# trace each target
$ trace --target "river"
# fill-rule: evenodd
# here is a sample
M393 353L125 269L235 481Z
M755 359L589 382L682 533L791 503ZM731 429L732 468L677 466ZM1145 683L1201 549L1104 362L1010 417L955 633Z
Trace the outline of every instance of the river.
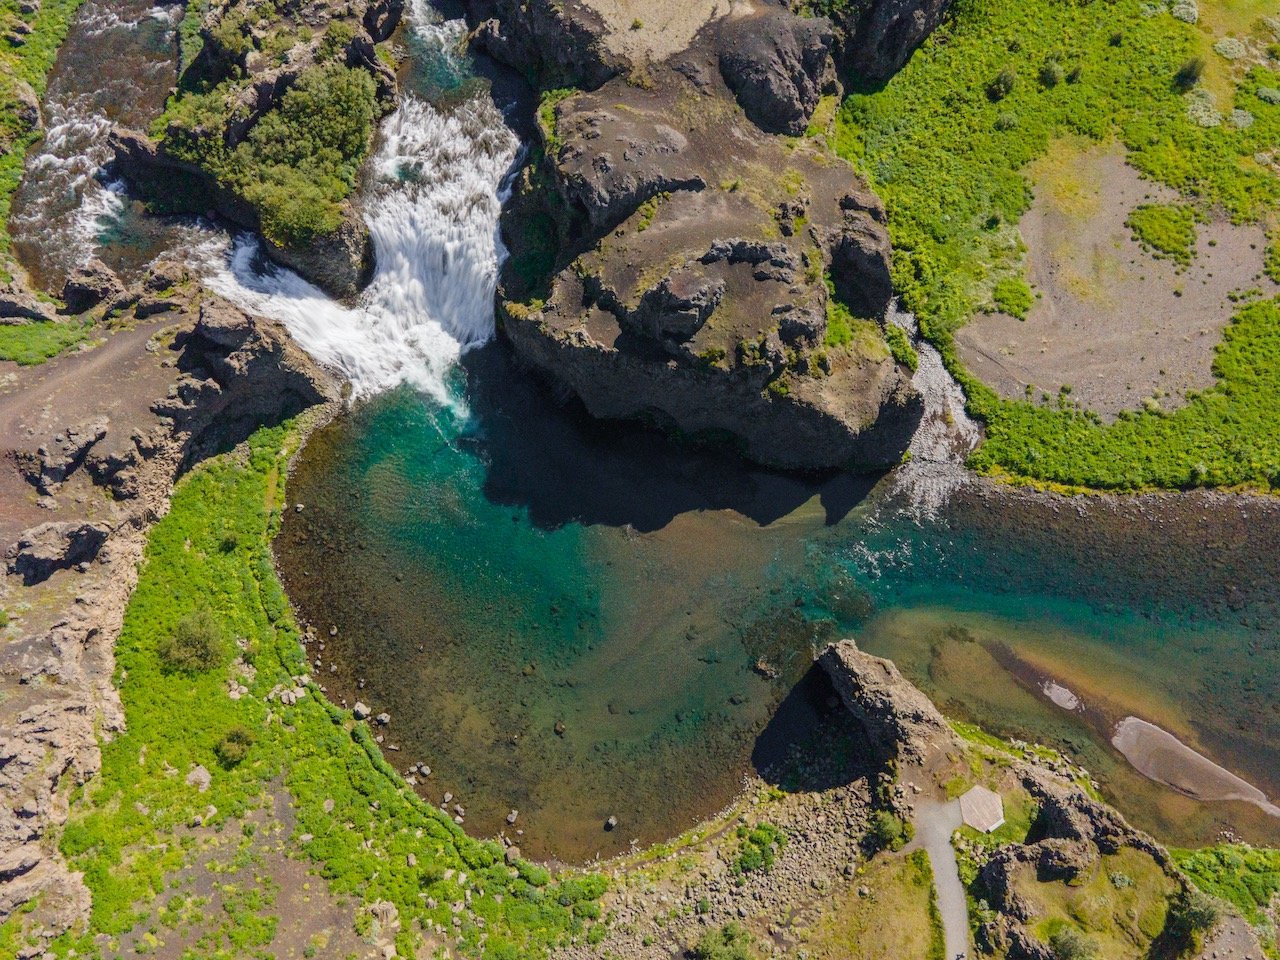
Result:
M515 808L522 849L531 855L579 861L665 838L730 801L748 773L769 774L791 745L766 735L821 644L844 635L896 660L951 716L1061 747L1096 773L1109 797L1135 821L1173 843L1209 842L1226 828L1261 842L1280 842L1278 820L1247 800L1213 800L1211 783L1186 781L1180 793L1142 776L1110 742L1130 716L1157 725L1273 800L1280 794L1280 647L1274 583L1280 578L1280 511L1269 502L1224 496L1066 501L977 483L956 465L978 436L964 420L958 393L927 346L919 377L931 412L907 467L884 478L839 477L815 484L751 467L717 451L682 447L639 429L594 423L520 370L494 336L492 297L503 249L496 221L520 149L495 96L459 50L463 29L416 3L403 41L414 55L399 108L383 125L361 198L379 262L371 287L349 308L263 260L252 236L231 236L210 223L149 218L99 171L108 121L144 124L171 81L174 19L165 8L85 6L49 88L50 132L14 205L18 250L38 278L51 284L92 254L128 274L165 249L186 249L212 290L285 323L303 348L350 379L356 403L308 443L297 468L277 557L298 612L318 630L308 655L334 700L388 711L387 754L432 800L465 804L468 830L492 836ZM109 41L121 61L138 55L147 68L119 87L99 82L86 50Z

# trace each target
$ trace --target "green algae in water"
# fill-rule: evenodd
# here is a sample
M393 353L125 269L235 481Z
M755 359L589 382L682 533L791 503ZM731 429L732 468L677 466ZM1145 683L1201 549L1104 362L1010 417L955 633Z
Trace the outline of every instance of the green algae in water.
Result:
M1280 510L1198 497L1075 509L1065 501L1010 493L997 497L962 491L938 519L922 522L897 513L884 493L842 478L814 485L756 470L634 430L591 424L556 407L493 347L469 355L454 390L468 399L473 417L402 391L362 405L311 439L290 488L305 509L288 513L278 550L287 586L318 635L309 650L332 697L391 713L383 744L400 770L423 761L433 770L417 787L435 803L451 792L478 836L507 831L529 855L581 861L673 835L732 800L746 771L770 757L758 740L822 643L846 635L896 660L950 715L1068 750L1103 780L1107 794L1138 824L1181 843L1210 840L1227 825L1262 843L1280 840L1280 824L1247 805L1198 803L1136 775L1108 745L1111 724L1130 712L1159 724L1272 795L1279 791L1276 599ZM1040 685L1051 678L1081 695L1087 709L1070 713L1049 702Z

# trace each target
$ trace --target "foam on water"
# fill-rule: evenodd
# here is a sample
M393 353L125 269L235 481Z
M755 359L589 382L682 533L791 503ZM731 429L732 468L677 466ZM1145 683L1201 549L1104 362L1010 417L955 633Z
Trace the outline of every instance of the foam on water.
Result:
M925 409L921 422L908 448L910 459L893 474L891 494L904 505L906 511L918 518L934 518L952 495L971 478L963 467L964 461L981 440L981 428L966 414L964 392L946 369L940 353L929 343L918 336L918 327L914 316L900 309L895 301L887 321L904 330L913 341L920 361L911 381L923 398Z
M505 254L497 226L508 177L517 156L518 141L487 97L476 97L447 112L409 94L381 129L381 144L372 162L373 183L362 200L376 255L376 275L353 308L339 304L296 274L266 263L254 239L238 236L206 282L212 289L249 310L279 319L309 354L351 379L356 395L367 396L405 382L449 404L452 400L444 386L446 375L463 350L487 341L494 332L493 302L499 265ZM415 26L418 33L448 50L462 33L460 22Z

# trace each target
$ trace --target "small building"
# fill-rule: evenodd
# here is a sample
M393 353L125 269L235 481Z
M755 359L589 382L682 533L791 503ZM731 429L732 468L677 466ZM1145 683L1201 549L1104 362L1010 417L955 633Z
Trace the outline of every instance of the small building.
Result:
M960 797L959 801L962 819L964 824L984 833L991 833L1003 825L1005 821L1002 798L999 794L980 785L976 785Z

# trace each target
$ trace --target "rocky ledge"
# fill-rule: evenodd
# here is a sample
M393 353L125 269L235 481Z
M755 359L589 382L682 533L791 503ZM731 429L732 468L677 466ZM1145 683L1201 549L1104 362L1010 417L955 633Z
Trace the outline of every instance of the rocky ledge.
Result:
M8 620L0 656L0 902L0 920L33 903L22 922L25 933L19 956L40 956L46 942L88 915L89 891L55 851L73 786L85 784L100 769L99 736L110 738L124 723L113 678L113 650L151 524L166 511L173 483L197 461L236 445L261 424L273 423L337 396L337 385L293 344L284 330L207 293L176 263L159 263L143 282L88 307L94 316L118 310L114 331L92 350L64 355L44 366L11 374L0 403L0 544L4 544L7 578L0 580L0 595Z
M728 439L756 462L788 469L884 468L899 461L922 415L922 402L885 340L884 319L892 295L889 243L882 204L850 167L830 150L826 136L839 89L831 53L837 34L828 19L797 17L781 6L761 5L708 22L687 48L656 64L638 58L624 64L606 43L584 40L612 27L589 6L556 5L542 16L537 0L524 13L485 21L477 30L487 49L512 60L536 80L604 81L595 90L545 94L539 115L540 149L519 184L502 226L512 253L501 283L502 329L520 357L578 396L596 417L642 419L678 433ZM525 37L544 18L572 19L573 71ZM826 96L825 119L813 119Z
M390 112L398 95L395 71L377 50L400 24L404 0L360 0L339 6L322 0L281 6L260 0L238 3L210 2L199 33L199 53L183 64L177 93L154 138L138 130L116 129L110 134L116 169L139 195L163 211L194 213L215 212L230 223L263 234L267 255L339 298L352 298L372 277L375 250L354 198L344 197L330 216L311 194L318 189L333 192L333 180L351 176L369 143L348 143L354 134L335 127L332 118L314 117L316 143L309 143L312 131L289 131L276 124L264 145L255 139L254 130L296 90L317 90L317 74L337 65L369 75L378 113ZM340 113L357 114L365 108L350 86L334 85L321 95ZM328 160L318 153L321 149L345 154Z

